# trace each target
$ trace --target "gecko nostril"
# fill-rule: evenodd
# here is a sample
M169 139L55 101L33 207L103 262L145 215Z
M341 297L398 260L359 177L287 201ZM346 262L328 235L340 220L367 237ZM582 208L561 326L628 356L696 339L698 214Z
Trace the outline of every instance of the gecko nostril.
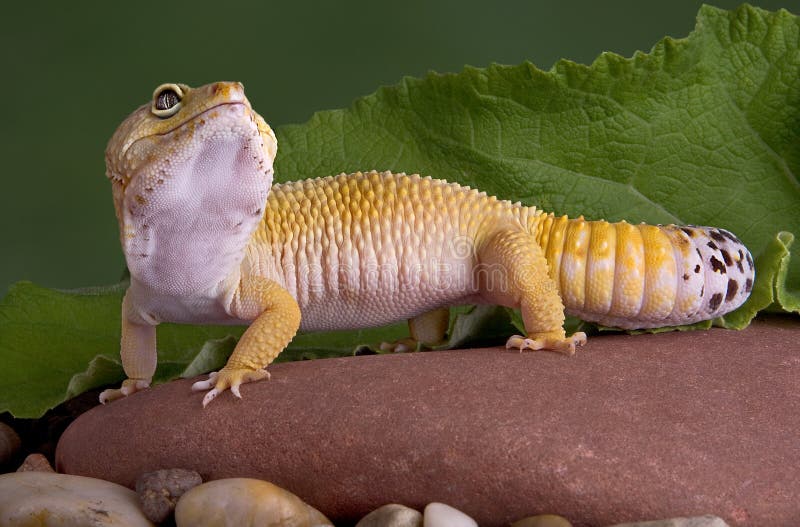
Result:
M222 81L211 84L210 88L212 96L239 102L244 99L244 86L239 82L230 82Z
M212 91L214 95L228 96L230 89L230 83L222 82L217 82L212 85Z

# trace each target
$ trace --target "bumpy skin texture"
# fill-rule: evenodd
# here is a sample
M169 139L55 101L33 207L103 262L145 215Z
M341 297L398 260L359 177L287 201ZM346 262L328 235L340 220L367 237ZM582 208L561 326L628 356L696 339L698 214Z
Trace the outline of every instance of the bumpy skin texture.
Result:
M448 305L492 303L521 309L527 335L510 337L507 346L520 349L547 349L571 353L586 340L582 332L567 338L562 327L565 311L590 321L628 329L686 324L716 317L738 307L749 295L754 276L753 260L745 247L728 231L706 227L633 225L557 217L456 184L417 175L370 172L319 178L272 186L272 162L278 145L270 128L251 108L239 83L217 83L193 89L183 85L161 85L154 94L153 102L138 109L117 130L106 149L107 173L112 181L122 243L132 278L123 305L122 359L129 378L119 390L107 390L100 399L112 400L148 386L156 367L155 325L164 322L250 324L224 369L194 387L206 391L204 405L228 387L238 396L240 384L268 377L265 368L300 329L309 331L370 327L408 318L412 337L383 347L396 350L410 349L418 342L435 343L445 337Z

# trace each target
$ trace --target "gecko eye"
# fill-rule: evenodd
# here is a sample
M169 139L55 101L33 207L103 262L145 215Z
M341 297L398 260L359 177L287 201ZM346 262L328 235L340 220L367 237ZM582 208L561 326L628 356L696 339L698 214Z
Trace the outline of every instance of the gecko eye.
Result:
M153 98L153 102L151 112L158 117L162 118L166 118L175 114L180 108L183 95L183 91L178 85L169 83L160 86L154 91Z

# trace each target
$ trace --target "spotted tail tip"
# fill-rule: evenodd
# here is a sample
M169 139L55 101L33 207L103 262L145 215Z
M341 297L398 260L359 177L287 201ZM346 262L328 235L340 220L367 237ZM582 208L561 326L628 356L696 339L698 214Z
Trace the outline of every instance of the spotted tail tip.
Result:
M755 268L752 255L743 243L732 233L724 229L709 227L685 226L680 228L692 241L701 263L704 277L703 286L700 292L702 299L699 312L703 319L711 319L732 311L744 303L749 296L755 279Z

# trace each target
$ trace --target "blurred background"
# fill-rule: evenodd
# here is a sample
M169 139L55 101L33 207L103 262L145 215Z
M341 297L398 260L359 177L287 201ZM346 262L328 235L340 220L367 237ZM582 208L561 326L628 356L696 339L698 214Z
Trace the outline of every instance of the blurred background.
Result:
M0 35L1 98L0 141L0 297L12 282L25 279L60 289L112 283L120 278L124 265L103 158L106 142L120 121L137 106L148 101L155 86L166 81L197 85L219 80L243 81L252 105L274 126L304 122L316 111L349 106L353 100L407 75L420 76L429 71L458 72L467 64L482 67L494 62L514 64L527 60L546 70L561 57L588 64L605 49L629 56L636 50L648 51L662 36L684 37L692 30L701 1L675 0L665 2L573 0L480 2L472 0L407 0L403 2L278 0L246 3L199 0L160 2L12 2L4 4ZM753 4L771 10L785 8L800 15L800 1L761 0ZM712 5L730 10L740 2L717 0Z

